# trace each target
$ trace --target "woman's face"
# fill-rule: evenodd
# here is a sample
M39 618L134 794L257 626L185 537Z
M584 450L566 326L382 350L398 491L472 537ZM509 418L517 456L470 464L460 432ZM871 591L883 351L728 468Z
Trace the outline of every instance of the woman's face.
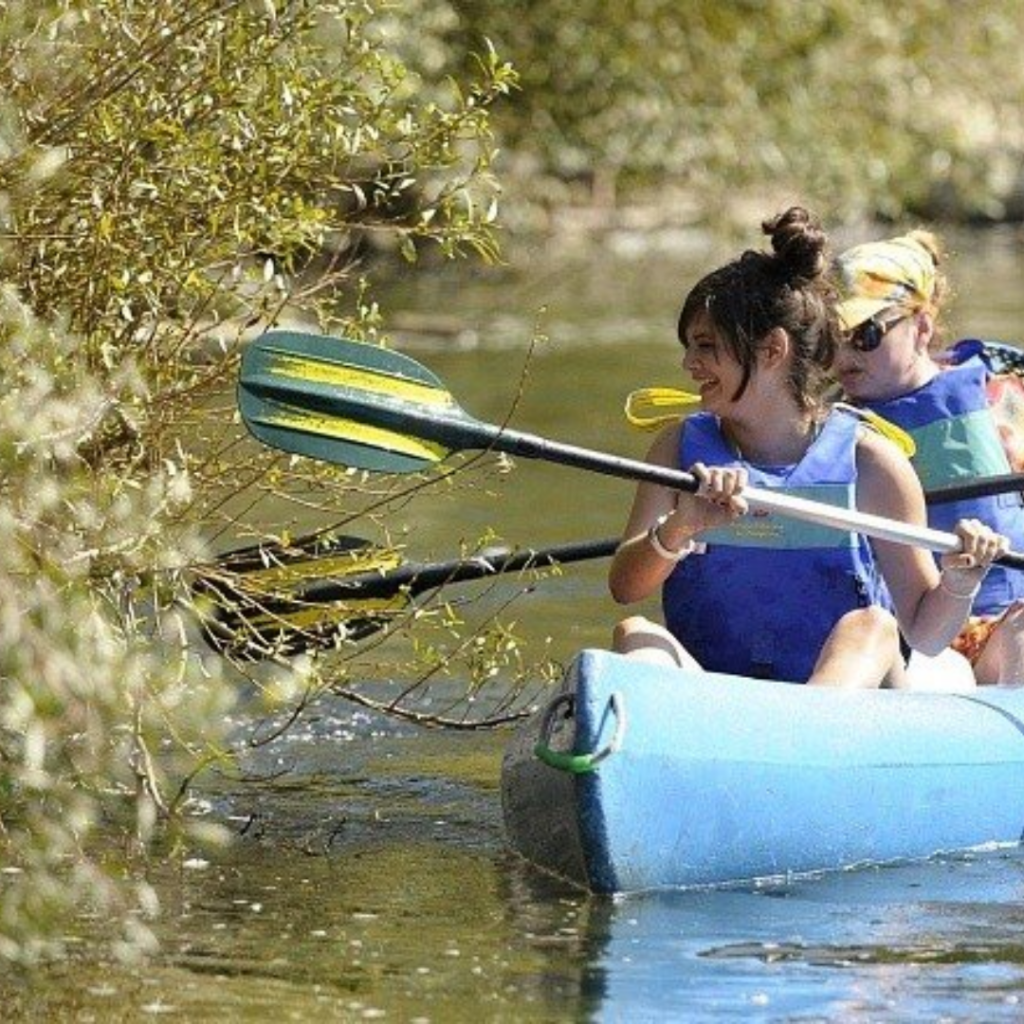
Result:
M928 378L926 371L930 365L927 346L931 333L931 320L924 315L889 310L874 319L880 327L880 340L876 348L867 352L858 347L856 330L841 344L833 365L833 371L846 396L855 401L885 401L902 395L922 385Z
M705 310L695 316L687 326L685 333L683 367L699 389L702 410L720 415L737 405L733 398L740 386L743 376L742 368L730 351Z

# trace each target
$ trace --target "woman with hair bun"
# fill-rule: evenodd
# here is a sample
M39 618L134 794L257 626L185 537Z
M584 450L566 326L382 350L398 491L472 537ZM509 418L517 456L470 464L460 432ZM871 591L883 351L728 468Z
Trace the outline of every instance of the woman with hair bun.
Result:
M815 217L799 206L762 225L773 251L749 250L705 277L686 295L677 331L684 350L683 367L700 389L702 411L660 432L649 452L650 463L690 470L701 483L694 495L641 482L608 580L613 597L622 604L641 601L661 587L666 628L635 615L616 626L613 647L621 653L673 665L799 683L862 688L905 685L906 650L900 638L929 656L937 654L959 633L971 605L963 596L977 585L1008 542L976 520L956 523L963 551L942 556L942 574L928 551L765 514L749 515L743 487L773 488L923 526L926 514L922 487L902 451L849 410L827 406L828 372L842 339L829 272L828 241Z

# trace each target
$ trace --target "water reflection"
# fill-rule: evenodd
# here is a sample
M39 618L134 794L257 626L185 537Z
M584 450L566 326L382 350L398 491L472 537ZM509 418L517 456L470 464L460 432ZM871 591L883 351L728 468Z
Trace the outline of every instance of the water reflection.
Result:
M725 891L650 894L596 903L590 912L589 964L584 990L595 1021L798 1020L899 1021L954 1019L966 1000L979 1007L977 1020L1020 1020L1024 983L1024 914L1017 908L1024 890L1024 859L1018 854L1000 853L908 866L861 870L816 879Z
M161 871L158 881L165 900L164 951L158 961L134 972L83 958L29 984L0 981L5 1020L139 1020L154 1015L192 1022L386 1019L408 1021L850 1021L1019 1020L1024 992L1024 912L1020 911L1024 866L1020 855L994 854L730 891L650 894L616 900L590 898L531 869L495 845L483 850L461 849L454 830L442 837L341 848L328 857L302 857L265 843L242 842L222 864Z

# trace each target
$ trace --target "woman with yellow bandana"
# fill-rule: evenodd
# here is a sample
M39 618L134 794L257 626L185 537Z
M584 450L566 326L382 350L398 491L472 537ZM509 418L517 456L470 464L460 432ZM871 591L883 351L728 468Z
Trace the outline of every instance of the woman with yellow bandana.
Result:
M833 371L848 401L873 411L908 431L917 446L912 462L925 489L971 478L1007 473L1011 469L990 406L986 387L990 371L977 356L955 366L942 365L934 356L940 341L937 321L949 286L940 269L941 247L934 234L918 230L893 239L859 245L844 252L836 261L840 322L848 334L835 359ZM1024 573L994 565L981 584L963 598L972 600L972 617L952 646L971 661L978 683L1024 684ZM1024 543L1024 510L1020 493L1014 493L928 507L929 526L946 530L961 519L978 519L1009 539L1014 549Z

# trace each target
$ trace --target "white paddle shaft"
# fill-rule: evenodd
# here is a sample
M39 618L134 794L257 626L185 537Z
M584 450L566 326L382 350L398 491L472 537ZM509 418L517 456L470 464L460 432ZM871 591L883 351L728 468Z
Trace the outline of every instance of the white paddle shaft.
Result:
M796 496L747 487L741 493L752 509L775 512L814 523L863 534L873 538L907 545L918 546L940 553L957 552L961 550L961 540L957 535L923 526L916 526L858 510L829 505Z

